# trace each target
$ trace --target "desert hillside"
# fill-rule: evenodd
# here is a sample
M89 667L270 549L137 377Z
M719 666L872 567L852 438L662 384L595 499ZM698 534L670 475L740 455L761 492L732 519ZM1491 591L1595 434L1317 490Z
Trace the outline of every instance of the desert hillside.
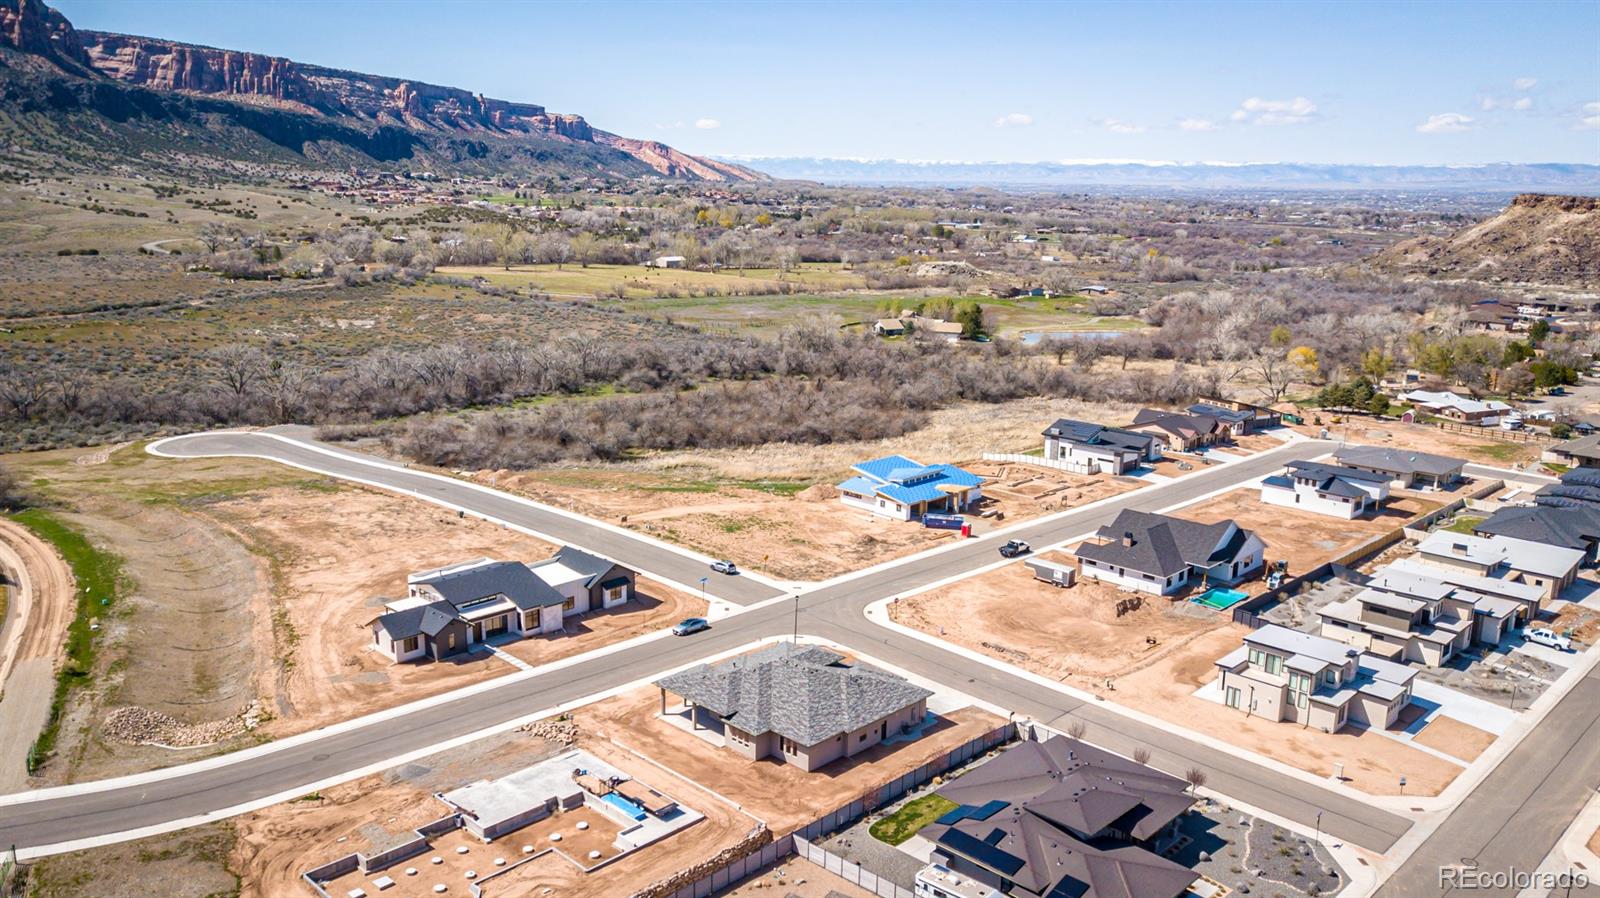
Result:
M1373 257L1378 265L1407 273L1502 282L1519 282L1577 287L1600 287L1600 197L1524 194L1516 197L1503 213L1446 237L1421 237L1399 243Z

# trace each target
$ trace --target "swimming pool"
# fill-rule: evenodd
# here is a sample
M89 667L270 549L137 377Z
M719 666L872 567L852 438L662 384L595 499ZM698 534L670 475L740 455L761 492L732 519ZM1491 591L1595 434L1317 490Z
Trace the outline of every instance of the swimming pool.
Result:
M646 819L646 812L641 806L613 792L603 796L601 800L615 807L636 821L640 821Z
M1247 598L1248 594L1241 591L1219 587L1212 587L1190 601L1215 610L1225 610Z

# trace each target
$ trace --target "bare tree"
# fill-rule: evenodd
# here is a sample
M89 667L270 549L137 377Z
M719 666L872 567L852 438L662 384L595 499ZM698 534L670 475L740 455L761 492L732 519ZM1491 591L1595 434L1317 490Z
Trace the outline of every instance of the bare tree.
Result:
M216 381L224 391L241 400L247 398L255 389L268 370L267 357L257 348L242 344L231 344L212 351L209 355L213 364Z
M48 382L42 369L30 367L15 367L0 371L0 400L10 407L16 417L27 419L42 410L48 391Z
M202 227L198 235L198 239L206 248L209 253L216 254L227 238L227 231L224 226L216 222L207 222Z
M1086 724L1081 720L1074 719L1068 726L1066 730L1068 736L1077 740L1081 740L1086 732Z
M1203 788L1207 780L1207 774L1203 769L1196 767L1190 767L1185 771L1184 778L1192 790Z
M10 469L0 466L0 511L11 511L20 509L27 506L30 502L30 497L20 480Z
M1150 751L1147 747L1141 746L1134 750L1132 757L1136 762L1142 765L1149 762L1151 755Z

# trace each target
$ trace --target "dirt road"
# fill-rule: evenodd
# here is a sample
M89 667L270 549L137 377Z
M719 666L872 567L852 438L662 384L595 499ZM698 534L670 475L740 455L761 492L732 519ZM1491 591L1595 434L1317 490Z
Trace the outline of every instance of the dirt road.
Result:
M5 619L0 626L0 795L22 790L26 785L26 754L49 715L50 683L73 610L75 585L66 563L51 547L20 525L0 518L0 569L10 589Z

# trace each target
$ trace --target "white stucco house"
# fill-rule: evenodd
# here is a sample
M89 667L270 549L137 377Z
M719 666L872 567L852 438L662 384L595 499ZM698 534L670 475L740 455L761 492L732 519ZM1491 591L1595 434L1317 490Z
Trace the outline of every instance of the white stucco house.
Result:
M1112 523L1098 530L1095 542L1085 542L1075 550L1082 576L1136 591L1161 595L1176 593L1189 586L1234 585L1262 569L1266 544L1253 532L1238 527L1232 520L1208 524L1146 512L1123 510Z
M1389 497L1391 484L1389 475L1335 465L1302 461L1289 462L1284 474L1269 476L1261 483L1261 501L1268 504L1300 509L1339 518L1350 519L1377 512Z

